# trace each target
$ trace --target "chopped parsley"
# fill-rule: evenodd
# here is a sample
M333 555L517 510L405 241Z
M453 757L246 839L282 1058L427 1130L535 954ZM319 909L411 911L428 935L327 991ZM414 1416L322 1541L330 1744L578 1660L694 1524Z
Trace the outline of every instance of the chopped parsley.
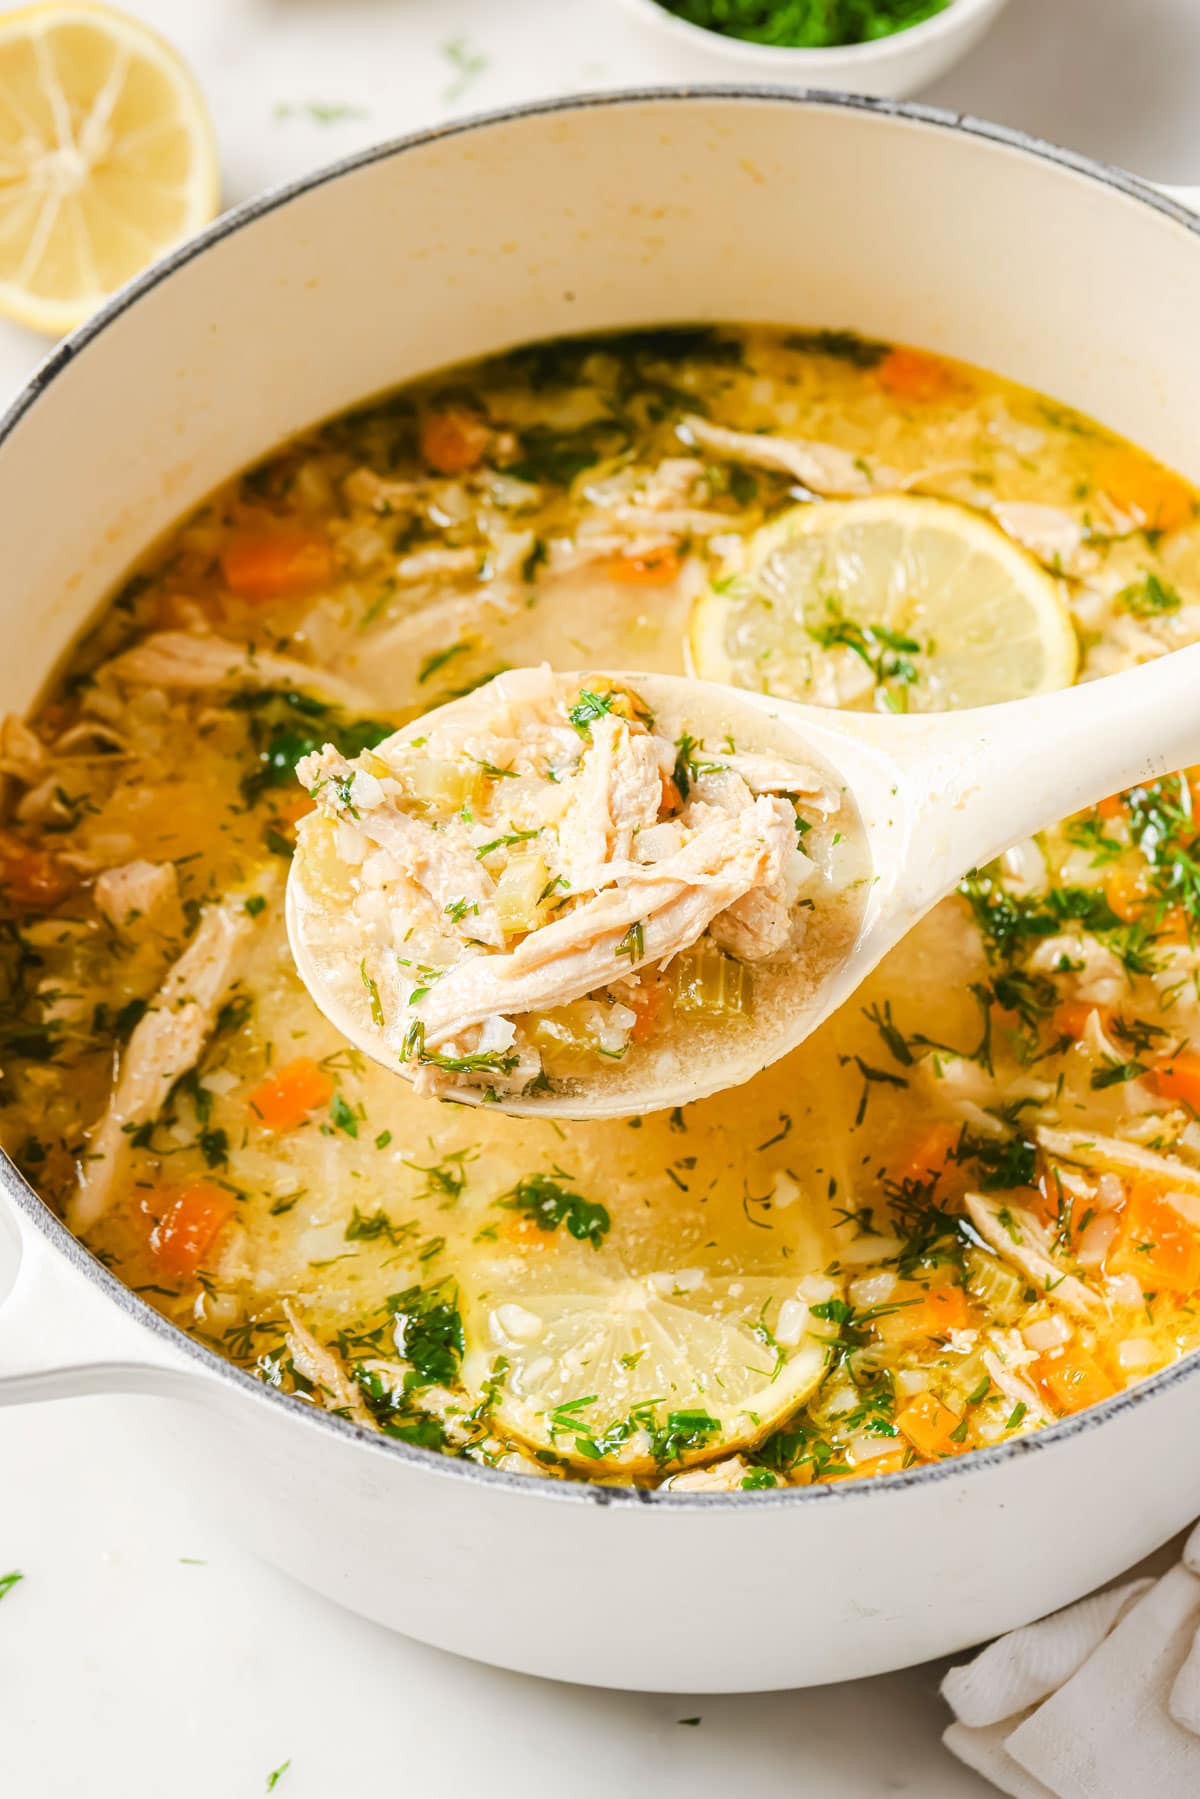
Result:
M1178 591L1152 571L1147 571L1141 580L1131 583L1119 592L1115 602L1118 608L1142 620L1169 615L1180 610L1183 603Z
M395 1340L398 1351L412 1367L405 1384L413 1388L430 1385L449 1386L455 1384L465 1346L462 1322L455 1295L443 1282L431 1288L411 1287L388 1302L395 1321Z
M570 1235L580 1241L589 1241L597 1249L612 1225L610 1215L602 1204L588 1200L563 1186L561 1182L546 1174L536 1173L523 1178L511 1191L496 1203L504 1208L524 1214L543 1230L551 1233L564 1223Z

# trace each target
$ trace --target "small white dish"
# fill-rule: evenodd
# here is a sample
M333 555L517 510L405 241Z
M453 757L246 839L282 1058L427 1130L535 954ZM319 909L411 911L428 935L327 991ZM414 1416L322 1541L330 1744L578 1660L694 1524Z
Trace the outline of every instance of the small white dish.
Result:
M673 14L655 0L617 0L647 37L658 40L664 78L716 81L726 78L772 85L782 83L818 90L846 91L887 98L904 97L933 82L968 53L996 20L1008 0L951 0L944 11L915 26L869 42L813 49L789 48L751 43L694 25Z

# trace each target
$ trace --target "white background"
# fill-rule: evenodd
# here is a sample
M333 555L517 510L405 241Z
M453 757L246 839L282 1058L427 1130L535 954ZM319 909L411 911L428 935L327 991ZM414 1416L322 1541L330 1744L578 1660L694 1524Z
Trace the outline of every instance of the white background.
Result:
M94 1398L0 1413L0 1574L17 1567L26 1577L0 1604L0 1799L258 1799L271 1771L290 1759L277 1799L471 1792L501 1799L552 1788L577 1799L623 1794L706 1799L752 1793L855 1799L894 1794L955 1799L991 1792L941 1750L936 1668L805 1693L719 1699L597 1693L490 1671L396 1638L306 1593L237 1550L234 1537L144 1463L158 1401ZM199 76L215 113L228 203L376 140L454 116L552 92L669 79L673 73L605 0L126 0L181 47ZM1171 183L1200 182L1200 0L1018 0L975 54L923 98L1016 125ZM5 401L44 351L40 341L0 324L0 401ZM642 1606L671 1605L670 1593L630 1595L630 1631ZM456 39L477 71L464 82L444 47ZM307 108L313 103L361 113L320 124ZM712 1629L721 1630L720 1594L713 1594Z

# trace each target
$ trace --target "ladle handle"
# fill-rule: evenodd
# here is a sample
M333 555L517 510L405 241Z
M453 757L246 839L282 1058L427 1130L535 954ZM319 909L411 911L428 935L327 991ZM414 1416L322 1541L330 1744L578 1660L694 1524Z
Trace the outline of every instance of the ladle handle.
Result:
M1193 645L1125 672L1054 693L966 713L918 719L889 739L896 762L912 784L910 863L918 869L917 884L932 898L950 889L966 869L984 864L1030 835L1121 790L1200 761L1200 645Z

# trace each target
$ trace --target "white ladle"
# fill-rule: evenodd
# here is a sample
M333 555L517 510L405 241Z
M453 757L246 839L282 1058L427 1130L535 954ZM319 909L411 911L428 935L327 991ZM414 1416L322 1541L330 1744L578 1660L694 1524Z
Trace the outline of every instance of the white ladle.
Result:
M690 696L706 718L716 710L736 737L753 715L765 715L795 735L794 756L799 761L816 756L840 779L860 813L875 874L855 944L804 1004L754 1035L751 1059L725 1060L665 1081L637 1077L635 1064L617 1100L602 1094L503 1096L492 1102L511 1114L580 1117L640 1114L687 1102L741 1082L793 1049L845 1002L888 952L963 876L1034 833L1125 788L1200 761L1200 644L1112 677L1019 701L960 712L902 716L834 711L684 677L620 673L616 679L646 692L657 709L671 689L685 712ZM288 887L288 929L298 969L315 1002L358 1047L396 1069L323 984L301 929L295 872ZM422 717L419 727L478 703L485 690ZM513 671L504 682L519 683L524 671Z

